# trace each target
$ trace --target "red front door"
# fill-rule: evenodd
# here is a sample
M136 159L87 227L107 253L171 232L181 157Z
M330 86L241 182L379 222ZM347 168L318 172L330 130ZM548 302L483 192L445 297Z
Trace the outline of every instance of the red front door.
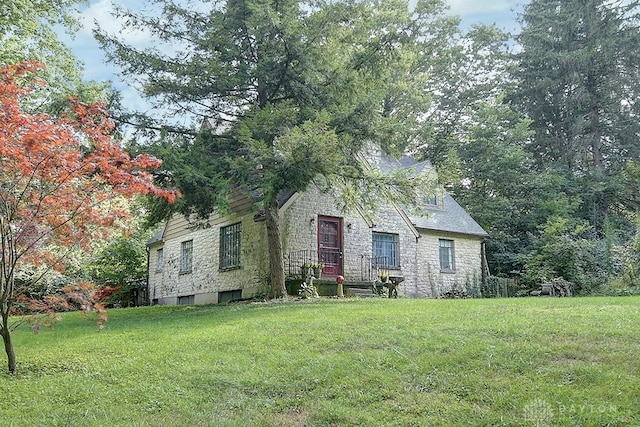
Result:
M342 274L342 246L343 242L342 235L342 219L335 217L326 217L320 216L318 219L318 250L319 260L324 266L322 274L325 276L337 276Z

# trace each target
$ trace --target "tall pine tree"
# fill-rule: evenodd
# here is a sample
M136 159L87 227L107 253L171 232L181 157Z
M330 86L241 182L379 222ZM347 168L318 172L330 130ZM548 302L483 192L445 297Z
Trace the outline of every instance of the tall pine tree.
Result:
M640 128L638 99L640 95L640 78L638 64L640 60L640 34L637 29L638 21L638 1L629 2L598 0L533 0L521 14L522 31L517 39L522 48L517 57L517 66L515 71L518 87L512 97L513 103L520 111L531 119L535 136L528 147L537 160L540 168L561 168L567 175L572 187L565 189L584 200L577 213L601 230L606 217L614 207L627 202L621 195L626 194L622 174L628 164L640 155Z
M173 169L167 175L185 196L180 203L183 213L193 212L194 207L204 217L217 208L224 208L227 194L243 189L264 212L268 234L271 289L274 295L284 294L284 266L278 214L278 195L285 191L302 191L319 176L338 184L350 181L370 195L386 178L371 175L356 158L366 142L376 142L391 152L399 153L410 140L416 138L420 113L429 109L422 56L434 54L429 42L437 39L440 22L449 22L441 0L419 0L412 11L403 0L329 1L310 2L262 0L232 0L197 3L188 7L176 0L153 0L163 12L156 17L121 9L129 27L153 32L157 43L152 49L142 50L126 45L112 35L101 33L98 37L115 62L132 78L140 78L146 95L178 114L192 114L208 124L202 130L183 133L185 144L177 145L169 137L158 147L167 167ZM386 192L401 197L403 181L406 196L417 198L425 187L408 176L396 176L391 178L398 192Z

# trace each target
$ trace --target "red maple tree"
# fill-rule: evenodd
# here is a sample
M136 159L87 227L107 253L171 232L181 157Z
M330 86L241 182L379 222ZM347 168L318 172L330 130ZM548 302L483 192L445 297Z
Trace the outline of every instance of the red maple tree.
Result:
M55 117L47 114L26 112L23 105L36 88L44 83L37 80L37 74L43 66L33 61L0 68L0 334L3 339L7 356L9 372L14 373L16 369L16 359L11 338L10 316L14 300L15 273L24 265L45 263L55 268L62 268L59 251L49 249L78 245L87 248L93 239L106 237L115 224L128 218L129 214L115 201L121 197L129 198L139 194L151 194L173 203L178 193L155 186L149 170L160 166L159 159L143 154L132 158L113 137L114 125L104 105L97 103L88 105L71 98L68 112Z

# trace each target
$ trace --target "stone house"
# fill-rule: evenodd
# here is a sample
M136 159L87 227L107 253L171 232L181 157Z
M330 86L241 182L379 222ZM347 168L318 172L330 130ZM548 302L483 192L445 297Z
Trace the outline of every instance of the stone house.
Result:
M401 295L413 297L436 297L455 286L479 286L482 273L484 240L488 235L453 198L444 192L434 197L425 198L426 216L418 216L393 203L383 203L372 218L359 214L341 212L335 199L313 186L304 192L281 196L280 213L287 277L293 282L300 281L310 264L323 264L321 283L334 284L338 276L344 276L346 287L369 285L384 273L393 279ZM253 297L266 287L269 278L266 229L264 219L251 208L251 200L239 197L232 201L229 214L222 216L215 213L210 216L206 227L197 226L182 215L175 214L148 244L149 255L148 272L149 296L153 304L189 304L218 303ZM410 168L416 173L433 173L429 162L418 162L408 157L395 160L376 150L371 150L365 161L384 171L394 168Z

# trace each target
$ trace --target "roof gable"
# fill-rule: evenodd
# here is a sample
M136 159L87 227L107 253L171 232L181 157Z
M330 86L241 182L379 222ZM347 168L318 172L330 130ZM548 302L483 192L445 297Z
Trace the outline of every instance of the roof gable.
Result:
M409 217L416 228L421 229L473 235L483 237L489 236L485 231L448 193L444 193L444 198L443 203L436 207L427 206L428 216L422 216L410 215Z
M438 196L442 198L442 202L437 205L432 205L427 203L425 197L425 204L421 207L429 214L425 215L417 215L412 213L407 209L404 210L412 225L418 229L431 230L487 237L488 235L482 227L454 200L452 196L445 192ZM413 173L417 174L424 173L435 173L431 164L429 161L420 161L408 156L404 156L398 159L393 158L379 151L379 158L378 163L382 172L387 172L399 169L411 169Z

